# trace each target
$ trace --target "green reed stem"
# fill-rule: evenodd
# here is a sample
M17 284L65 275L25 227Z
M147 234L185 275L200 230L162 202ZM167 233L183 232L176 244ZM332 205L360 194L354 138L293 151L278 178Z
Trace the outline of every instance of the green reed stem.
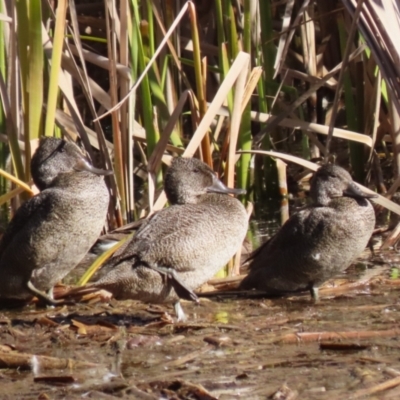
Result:
M67 0L59 0L57 6L55 27L51 62L50 79L48 90L45 129L45 136L51 136L54 134L55 120L55 116L59 91L58 83L59 73L61 66L61 60L64 42L64 36L66 21Z
M44 69L44 58L42 40L42 8L40 0L29 0L29 79L28 84L29 106L29 123L28 130L29 134L25 136L25 150L26 164L25 168L27 177L30 177L30 160L31 156L30 149L30 140L38 138L42 135L43 131L42 123L43 97L43 93L44 85L43 81Z
M238 148L245 150L250 150L252 146L251 121L250 111L251 113L251 101L246 106L244 111L242 117L238 140ZM237 186L241 188L248 189L249 185L250 171L251 154L242 154L236 166L237 182ZM250 12L250 0L244 0L244 21L243 44L243 50L250 54L251 52L251 30L252 28ZM243 201L245 201L245 197L243 197Z
M143 120L143 126L146 132L147 148L147 155L149 158L159 139L159 133L155 128L153 121L153 104L151 96L150 84L148 75L146 75L143 80L140 86L141 100L142 107L141 108ZM132 53L136 51L138 70L136 74L138 76L145 69L146 65L145 61L146 57L142 40L142 36L140 30L140 20L139 5L137 0L132 0L133 12L134 16L133 23L133 29L137 31L133 37L135 40L131 42L131 51Z
M353 87L350 74L349 65L348 69L344 72L343 85L346 117L347 125L349 130L358 132L362 132L363 128L363 121L358 119L358 115L362 116L356 105L358 102L362 108L364 104L363 97L363 82L359 82L358 87L357 95L362 97L361 98L357 97L357 102L355 100L353 93ZM356 143L349 141L350 162L353 170L355 180L363 183L364 177L364 148L362 144ZM348 38L344 24L343 18L339 15L338 20L339 37L342 55L344 54L345 49ZM363 79L363 73L361 73L361 77L357 76L357 80Z
M259 5L260 9L261 39L262 64L264 69L264 89L263 94L266 98L263 106L269 110L270 108L271 99L274 94L271 88L271 83L273 82L274 68L274 63L276 52L275 46L273 41L274 37L272 26L273 26L271 3L266 1L260 1ZM270 157L264 157L263 161L264 169L263 179L257 178L258 185L262 182L261 187L258 187L256 191L262 196L262 199L279 196L279 189L277 175L276 163ZM261 148L265 150L272 150L271 137L271 132L264 137L261 146ZM256 169L256 174L260 174L260 170Z

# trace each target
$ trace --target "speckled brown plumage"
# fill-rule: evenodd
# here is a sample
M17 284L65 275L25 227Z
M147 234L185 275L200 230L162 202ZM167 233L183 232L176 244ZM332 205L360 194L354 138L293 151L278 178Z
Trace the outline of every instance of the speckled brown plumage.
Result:
M48 291L79 263L98 237L104 224L108 207L109 194L103 178L96 174L106 172L94 169L89 165L76 145L57 138L43 138L31 164L32 176L41 192L22 205L11 221L0 243L0 299L28 299L32 297L32 291L26 286L30 281L39 291Z
M227 190L207 165L196 159L175 158L165 177L165 188L167 196L173 205L156 213L144 223L123 252L109 261L103 268L100 279L92 285L110 291L118 299L136 299L146 302L156 303L177 302L179 297L173 287L162 273L155 271L152 267L166 268L175 272L184 286L190 290L196 289L209 279L228 262L241 245L246 234L248 225L246 212L242 204L236 199L226 194ZM178 318L184 318L181 313Z
M312 205L294 214L282 227L276 235L254 252L251 258L250 271L248 275L241 283L241 289L256 289L265 291L272 294L305 290L310 290L314 297L319 298L317 288L324 282L347 268L360 254L366 246L375 226L375 215L372 205L367 198L372 196L361 191L353 182L348 172L339 166L325 165L316 172L311 183L311 191Z

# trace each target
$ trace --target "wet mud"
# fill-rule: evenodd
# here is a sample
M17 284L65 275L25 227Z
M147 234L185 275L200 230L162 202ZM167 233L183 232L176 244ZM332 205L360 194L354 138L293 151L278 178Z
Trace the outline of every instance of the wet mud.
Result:
M82 398L105 399L269 399L332 399L347 398L400 399L400 301L400 282L393 267L397 265L398 257L392 250L371 257L367 251L362 260L337 279L329 282L320 290L321 302L314 304L307 293L277 298L266 298L254 293L239 294L208 285L214 293L205 293L200 305L184 302L183 307L189 319L186 323L174 323L172 306L148 305L132 301L101 303L99 295L89 302L47 309L34 306L0 311L0 399L77 399Z

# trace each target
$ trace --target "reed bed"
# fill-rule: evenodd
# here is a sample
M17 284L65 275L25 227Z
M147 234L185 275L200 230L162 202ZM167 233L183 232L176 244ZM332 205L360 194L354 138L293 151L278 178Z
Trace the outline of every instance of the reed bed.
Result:
M286 163L277 163L277 158L314 170L318 162L333 159L352 170L357 181L382 194L376 202L400 215L400 207L389 199L400 186L400 84L400 48L396 40L400 34L400 16L397 3L389 1L379 6L373 2L347 0L327 2L323 0L286 1L228 0L208 1L112 0L98 1L60 0L53 2L19 0L14 2L0 1L0 188L1 224L5 225L21 203L32 195L29 164L39 136L63 135L80 142L95 165L114 170L114 175L106 179L112 195L106 230L112 231L165 206L166 199L161 190L164 169L173 155L201 157L230 185L247 189L243 202L255 202L256 210L270 198L286 196Z

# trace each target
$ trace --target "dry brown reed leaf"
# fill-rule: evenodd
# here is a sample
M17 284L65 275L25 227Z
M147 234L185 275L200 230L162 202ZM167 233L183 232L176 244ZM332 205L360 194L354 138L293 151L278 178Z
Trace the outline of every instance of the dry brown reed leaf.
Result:
M318 82L320 78L316 76L313 76L303 72L289 68L285 67L285 66L281 69L287 73L287 78L293 79L297 79L301 81L307 82L311 84ZM333 90L334 90L337 84L337 80L333 77L332 77L321 86L326 87L327 87ZM325 72L323 73L325 74L329 73L323 65L321 69Z
M116 2L108 0L106 0L105 5L109 15L110 19L112 22L112 30L115 34L117 39L119 43L120 41L121 25L119 18L119 14L117 11L116 6Z
M389 101L388 108L391 122L390 127L390 132L392 137L393 149L393 155L395 163L396 169L396 175L400 177L400 117L397 109L395 103L391 97L389 97Z
M0 20L6 22L10 23L12 22L12 18L7 16L6 14L0 13Z
M369 159L371 162L374 152L375 144L376 142L379 123L379 112L381 105L381 86L382 80L380 71L378 71L377 77L376 77L372 94L370 97L372 102L374 103L374 107L371 106L372 111L371 116L372 114L372 124L370 117L367 121L367 125L365 131L368 132L369 130L368 126L372 125L371 134L372 143L371 146Z
M290 25L291 17L295 1L291 0L286 3L285 14L283 20L282 29L276 58L274 66L275 72L273 79L279 74L282 66L286 58L290 43L293 37L295 30L299 24L300 20L303 18L303 14L308 5L311 0L304 0L302 5L300 6L292 24L292 27L289 31Z
M111 1L107 1L105 5L106 10L105 15L107 42L107 53L110 61L109 78L110 85L109 88L112 108L111 115L111 121L113 137L113 141L116 157L114 157L114 178L116 182L116 190L118 187L118 192L121 199L119 204L121 212L120 216L123 222L127 222L126 197L126 188L124 156L123 141L120 122L120 117L121 113L119 109L125 102L121 103L120 107L114 108L118 103L118 82L116 69L115 65L117 61L117 31L119 27L119 21L116 10ZM127 123L125 114L125 127ZM126 115L126 107L125 112Z
M391 97L395 104L398 114L400 114L400 86L398 78L400 75L400 44L399 40L400 32L400 9L398 1L363 1L362 10L358 24L363 37L371 50L391 93ZM354 15L355 9L357 4L357 0L342 0L350 14Z
M69 46L72 54L77 55L82 54L82 59L106 70L109 70L110 62L108 58L98 54L92 52L86 49L80 49L80 52L75 45L71 44ZM123 65L119 63L116 63L116 70L122 77L129 80L131 76L131 72L130 68Z
M159 170L163 156L167 147L171 134L175 126L179 121L182 111L188 99L189 95L189 91L185 90L181 95L178 102L165 127L160 137L160 138L148 160L147 168L149 172L155 173Z
M316 48L315 31L316 33L314 10L314 5L308 3L305 8L303 3L304 13L304 17L305 23L301 24L300 29L301 29L302 43L303 54L305 65L305 69L309 75L313 77L317 77L317 59Z
M169 140L175 126L178 122L184 106L189 96L189 91L185 90L182 94L174 111L170 117L167 124L164 129L151 155L148 160L148 166L147 164L148 174L148 178L149 186L148 190L149 194L149 208L150 206L149 215L151 215L155 210L153 209L154 201L154 197L156 188L155 175L159 169L163 158L165 159L164 153L167 148Z
M78 57L73 57L71 57L71 67L75 72L76 81L80 84L83 93L86 99L88 107L93 118L97 116L94 99L91 92L92 86L86 68L80 36L78 21L75 8L71 1L70 8L70 14L72 26L69 30L76 47L75 47ZM59 78L59 85L64 96L65 101L72 118L77 128L86 150L93 161L93 153L89 138L76 105L72 89L72 84L69 80L67 87L72 93L66 92L64 84L64 91L60 84ZM115 175L111 175L108 179L109 186L112 193L110 208L114 210L114 214L110 214L109 222L113 228L122 223L121 210L120 212L118 190ZM98 147L102 155L103 167L111 170L113 165L111 159L107 146L104 133L101 125L98 121L94 121L94 128L96 132ZM71 54L69 41L65 41L65 46ZM79 68L76 59L78 58L80 63Z
M254 91L263 72L263 71L262 67L254 67L251 71L250 76L246 84L246 85L242 101L242 107L241 112L242 114L247 105Z
M65 134L69 136L75 141L78 139L79 135L73 120L72 117L60 109L56 109L56 122L60 129L62 129ZM99 150L99 145L96 132L86 126L85 125L85 129L89 139L91 146ZM108 151L113 152L114 146L112 142L106 141ZM143 135L144 138L144 132Z
M400 223L396 225L396 226L385 239L381 246L380 247L381 250L389 249L390 247L394 246L398 239L400 235Z
M164 47L165 45L187 11L189 6L193 4L190 0L184 4L184 5L175 19L168 30L168 31L162 40L140 76L136 81L133 87L129 91L127 95L123 98L112 108L102 115L96 118L96 120L101 119L115 111L128 99L132 92L136 91L142 81L150 69Z
M342 60L342 67L339 72L338 83L336 88L335 95L332 105L331 110L331 116L329 125L329 129L325 146L327 151L326 158L329 154L331 141L333 136L333 132L339 108L340 99L342 95L342 87L344 80L345 74L348 66L351 60L351 52L353 45L354 38L356 34L357 28L357 23L361 11L363 0L358 0L357 8L354 15L354 19L351 25L350 30L348 34L347 41Z
M281 158L281 159L295 163L311 170L316 171L319 167L319 165L295 156L290 155L273 151L251 150L245 151L238 151L239 154L244 153L267 155L273 157ZM400 206L392 201L382 196L360 184L356 183L362 190L368 193L373 194L378 197L373 199L373 202L380 205L397 214L400 215Z
M20 180L16 177L12 175L6 171L2 169L0 169L0 175L11 182L12 182L17 185L25 191L32 196L33 195L35 194L32 190L29 185L28 185L24 182Z
M280 209L281 223L282 226L289 218L289 204L287 200L288 191L287 184L287 164L283 161L277 158L276 162L279 190L282 197L281 205Z
M400 385L400 377L395 377L395 378L388 380L384 382L365 389L361 389L356 391L349 395L349 399L353 399L364 398L367 396L387 390Z
M4 195L0 196L0 206L7 203L8 202L15 197L25 192L26 191L25 189L21 187L18 187L5 193ZM32 196L36 194L34 191L32 191L28 193L30 194L28 195ZM3 170L0 169L0 176Z
M299 129L315 132L315 133L327 135L329 130L328 126L320 124L303 121L299 119L293 118L285 118L281 121L280 125L288 128ZM372 148L372 141L371 137L366 135L351 131L338 128L334 128L333 132L333 136L335 137L362 143ZM268 114L259 112L251 112L251 117L253 121L257 121L263 123L267 122L274 117Z
M297 129L301 129L306 131L310 131L315 133L327 135L328 133L328 127L325 125L303 121L299 119L295 118L284 118L280 124L281 126L289 128ZM347 130L338 128L335 128L333 132L334 137L353 141L361 143L366 145L371 148L373 143L370 136ZM251 111L251 119L258 122L263 123L274 117L266 113ZM217 114L225 117L229 116L229 112L226 107L221 107Z
M87 362L46 356L23 353L18 353L13 351L11 352L0 352L0 368L27 369L32 369L35 364L39 366L40 369L56 369L79 368L91 368L101 366L98 364Z
M78 107L75 100L74 93L71 80L67 78L65 71L61 70L58 76L58 85L61 91L68 106L68 108L73 119L80 136L91 159L93 159L93 153L87 133ZM51 59L52 43L49 36L47 32L43 25L42 30L42 40L45 51L45 53L49 59L49 63Z
M283 197L287 196L288 192L287 185L287 177L286 170L287 164L281 160L277 158L276 162L278 173L278 182L281 196Z
M96 82L91 78L87 75L87 81L90 88L91 93L95 100L99 102L106 110L110 109L112 105L110 95ZM86 73L82 70L80 71L76 69L73 61L71 57L67 57L66 55L63 55L62 60L62 66L66 72L67 72L79 82L79 75Z
M186 157L192 157L199 146L202 139L208 130L212 122L217 114L219 109L225 100L229 92L234 85L243 68L248 64L249 54L240 51L232 65L220 87L213 100L209 105L208 109L192 138L185 150L184 155Z
M317 82L315 84L311 85L309 89L301 95L294 101L282 112L279 115L272 117L265 127L256 135L254 139L256 143L260 143L262 139L266 133L272 131L275 127L279 126L286 117L292 113L303 103L312 95L314 94L317 89L324 85L327 81L338 73L341 69L343 64L339 63L327 74ZM357 57L365 50L365 46L361 44L349 57L349 62Z
M5 117L8 139L11 132L17 132L16 126L20 126L19 124L20 114L19 112L15 114L15 105L13 101L12 103L13 98L10 98L8 92L7 85L3 77L0 73L0 92L3 109L6 119ZM10 146L13 146L13 141L9 139L9 140ZM25 147L25 142L24 145Z
M291 162L293 162L302 166L315 172L319 169L320 165L317 164L299 157L287 154L274 151L254 150L240 150L237 154L247 153L265 155L282 159Z
M294 3L294 0L289 0L286 4L284 14L282 20L282 26L281 33L279 37L279 40L277 52L274 65L275 72L273 78L274 80L278 74L279 74L287 53L290 42L293 36L294 28L289 33L289 30Z
M169 38L168 37L167 44L168 48L174 61L174 63L182 75L185 82L186 87L191 87L182 69L180 59L176 51L174 46L171 42ZM157 2L153 2L153 12L159 27L164 37L167 37L167 31L164 26L163 22L163 18L160 15L159 5ZM193 51L193 48L190 50ZM217 54L215 55L218 55L218 51Z
M300 26L302 50L304 62L304 67L308 74L314 77L317 77L323 73L318 74L317 64L317 54L315 32L315 25L314 4L308 4L304 11L304 22ZM315 135L306 131L302 131L311 139L310 154L312 158L319 158L321 151L325 156L326 152L326 147L323 146ZM317 122L317 92L313 93L308 100L309 106L309 121L315 123ZM322 52L318 56L322 58Z
M192 157L199 147L204 136L208 131L211 124L218 112L221 106L225 100L229 92L236 83L239 76L249 63L249 54L240 51L232 65L214 98L208 108L206 113L200 123L185 150L182 156L185 157ZM164 207L167 200L164 191L163 191L154 204L153 211L156 211ZM239 105L241 111L241 102L238 101Z
M353 339L362 340L374 338L391 337L398 337L400 333L400 329L395 329L372 331L353 331L331 332L323 331L325 332L301 332L286 334L274 339L274 343L295 344L301 342L316 342L330 340L336 340Z
M233 187L234 185L234 172L237 143L241 121L243 107L242 105L245 92L245 87L250 65L250 55L247 53L241 53L241 62L237 64L236 68L240 70L235 83L235 92L232 113L230 128L229 143L227 162L227 166L225 170L226 177L225 179L228 186ZM214 111L214 119L220 106L220 104Z
M156 175L152 172L148 172L148 188L147 193L148 197L149 211L148 216L152 215L154 211L153 210L154 200L157 183L156 182Z

